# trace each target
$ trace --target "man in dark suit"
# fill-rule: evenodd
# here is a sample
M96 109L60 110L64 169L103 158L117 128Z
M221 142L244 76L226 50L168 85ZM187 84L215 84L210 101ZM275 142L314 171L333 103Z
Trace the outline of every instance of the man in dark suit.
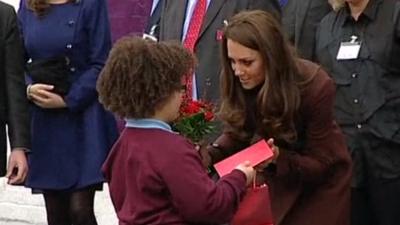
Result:
M319 24L323 17L329 13L332 9L330 5L327 0L281 0L282 8L282 20L283 26L287 34L289 39L293 44L297 50L300 57L311 60L315 60L315 40L316 30Z
M28 103L26 96L23 66L23 51L18 28L16 15L13 7L0 1L0 176L7 176L9 184L21 184L25 179L28 168L25 153L30 147L30 125ZM8 134L11 147L11 152L8 167L6 171L7 139L6 124L8 128Z
M193 49L193 51L196 55L198 60L198 65L195 70L193 90L193 97L203 99L217 103L219 98L219 76L221 68L219 58L219 43L222 34L221 31L224 25L229 18L240 11L251 9L258 9L273 13L280 19L280 8L277 0L207 0L207 6L206 13L202 21L200 31ZM184 42L186 33L190 25L190 21L194 11L195 6L199 0L163 0L160 24L160 31L159 40L178 40Z

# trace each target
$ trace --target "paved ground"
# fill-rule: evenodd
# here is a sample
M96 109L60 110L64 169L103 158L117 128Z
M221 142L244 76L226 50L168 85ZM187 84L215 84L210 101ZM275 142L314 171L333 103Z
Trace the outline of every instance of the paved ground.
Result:
M46 225L44 203L41 195L32 195L29 188L17 187L6 185L4 178L0 178L0 225ZM107 188L106 186L103 192L98 192L95 201L95 212L99 225L114 225L118 223L109 197Z

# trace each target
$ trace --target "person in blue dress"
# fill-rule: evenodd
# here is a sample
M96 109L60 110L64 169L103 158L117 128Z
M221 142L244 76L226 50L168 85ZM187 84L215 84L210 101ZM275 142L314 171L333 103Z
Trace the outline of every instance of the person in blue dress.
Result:
M117 136L116 124L113 115L104 109L98 101L98 95L95 87L98 76L105 62L111 47L111 41L107 9L105 0L21 0L18 16L24 42L27 62L30 63L62 57L67 59L69 89L63 94L55 91L55 84L35 82L31 72L27 70L27 96L31 100L32 124L32 152L28 157L30 169L26 182L26 186L32 188L33 193L43 193L46 206L48 225L88 225L97 224L93 210L93 206L95 191L101 189L104 180L100 168Z

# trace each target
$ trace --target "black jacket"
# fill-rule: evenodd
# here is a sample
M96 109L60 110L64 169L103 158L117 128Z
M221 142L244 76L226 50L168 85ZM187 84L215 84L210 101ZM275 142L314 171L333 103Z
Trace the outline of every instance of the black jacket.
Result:
M294 46L297 50L300 57L310 60L315 60L315 48L316 42L315 37L317 28L323 17L329 13L332 9L330 5L327 0L289 0L282 12L282 21L283 27L287 34L289 39Z
M30 122L28 105L28 101L26 97L23 64L23 49L19 31L17 25L17 18L13 7L0 1L0 176L4 176L6 167L7 138L6 133L6 124L8 128L8 132L11 148L20 147L30 149Z

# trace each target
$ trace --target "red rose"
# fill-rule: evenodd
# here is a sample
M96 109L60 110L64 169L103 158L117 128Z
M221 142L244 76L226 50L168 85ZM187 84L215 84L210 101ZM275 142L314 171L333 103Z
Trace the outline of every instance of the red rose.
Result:
M180 110L181 116L174 122L173 129L191 140L196 143L204 139L205 136L214 133L215 128L212 122L215 116L213 112L213 105L209 103L202 101L195 101L189 98L184 98Z
M212 112L208 111L206 113L205 111L204 117L205 115L205 120L208 122L212 120L214 118L214 114Z
M206 103L200 100L201 101L193 101L194 103L195 104L202 108L205 108L206 104Z
M182 112L185 114L195 114L200 112L201 108L201 107L198 103L194 101L191 101L189 102L183 107Z

